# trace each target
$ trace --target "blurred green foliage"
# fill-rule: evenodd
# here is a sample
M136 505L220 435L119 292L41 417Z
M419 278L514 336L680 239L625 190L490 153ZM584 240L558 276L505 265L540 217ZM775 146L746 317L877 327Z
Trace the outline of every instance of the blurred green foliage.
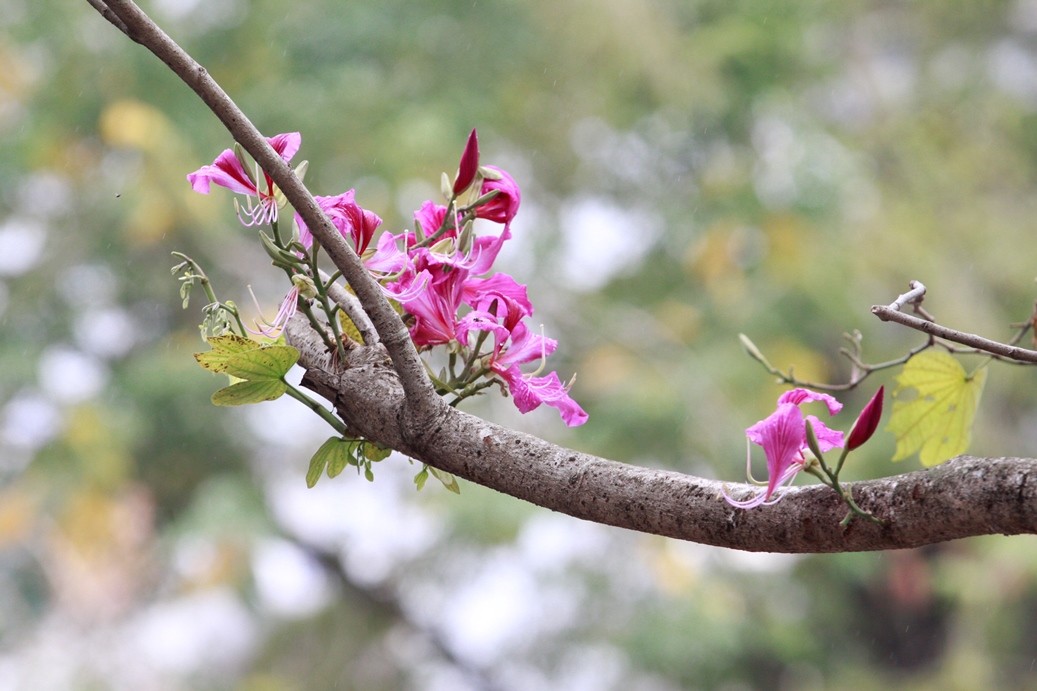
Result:
M1026 688L1037 658L1037 566L1032 537L978 539L909 552L805 557L736 554L579 524L465 484L459 499L434 484L418 495L409 481L417 469L396 457L382 463L373 485L348 472L304 494L305 463L327 433L284 408L229 412L209 405L218 381L196 367L198 311L181 312L169 252L181 250L204 262L223 298L245 304L250 283L270 312L284 291L251 234L236 224L228 195L194 196L183 177L230 144L224 129L162 64L107 25L83 2L0 0L0 396L0 684L10 688L124 688L148 680L161 688L747 688ZM932 3L662 0L382 3L160 0L144 6L202 62L266 134L301 130L311 190L330 195L356 186L358 201L398 230L456 162L469 128L478 126L484 161L509 169L524 189L515 239L502 260L529 291L549 334L561 341L555 362L592 418L583 429L567 432L550 412L519 418L505 401L486 400L479 413L597 454L731 480L741 479L745 427L769 413L780 390L740 349L736 334L746 332L775 365L813 379L842 380L841 332L860 328L869 360L895 358L921 337L870 318L869 305L890 302L914 278L929 286L928 308L944 323L1000 338L1034 303L1032 245L1037 205L1037 6L1033 1ZM1030 371L993 367L971 447L982 455L1033 455L1035 416ZM883 433L851 458L850 479L892 474L893 439ZM854 412L889 375L841 398Z

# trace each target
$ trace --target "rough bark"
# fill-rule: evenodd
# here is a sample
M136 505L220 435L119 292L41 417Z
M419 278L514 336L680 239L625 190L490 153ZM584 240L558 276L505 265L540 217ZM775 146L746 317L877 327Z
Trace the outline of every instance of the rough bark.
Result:
M364 436L466 480L575 517L624 528L734 549L793 553L858 551L906 548L982 534L1037 533L1037 459L960 457L932 469L848 485L860 506L886 521L882 526L859 518L844 529L839 526L848 509L831 489L820 485L791 489L773 506L742 510L731 507L719 497L722 483L676 472L632 466L557 446L534 436L508 429L452 408L444 408L425 436L408 438L403 392L386 352L380 346L356 348L343 365L335 361L306 322L299 317L288 329L290 341L303 353L300 362L308 371L303 383L333 402L342 419Z

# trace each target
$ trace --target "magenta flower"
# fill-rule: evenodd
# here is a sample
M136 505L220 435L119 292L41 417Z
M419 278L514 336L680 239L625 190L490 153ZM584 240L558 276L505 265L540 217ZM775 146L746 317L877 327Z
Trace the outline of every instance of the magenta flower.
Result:
M780 497L774 496L776 489L790 483L806 464L805 454L809 452L806 440L806 421L810 422L822 452L843 447L845 442L841 432L830 429L813 415L804 416L799 407L803 403L818 401L825 403L831 416L838 413L843 406L830 395L797 388L784 393L778 399L776 412L745 430L748 440L763 447L767 461L768 479L766 489L755 496L743 501L734 500L724 492L723 496L728 503L739 508L751 508L775 503ZM750 461L747 453L747 468Z
M364 209L355 203L355 190L351 189L342 194L333 196L316 196L314 200L344 238L352 238L357 255L363 254L373 237L375 231L382 221L378 215L371 211ZM296 212L295 219L299 229L299 241L307 248L312 247L313 235L300 215Z
M446 217L447 211L446 207L427 200L422 205L415 213L414 215L417 226L419 226L425 237L429 237L435 234L442 225ZM444 232L445 237L456 237L456 228L453 227Z
M394 235L385 231L379 239L374 253L363 261L371 272L383 278L388 275L397 274L401 272L409 266L409 259L407 254L399 248L397 243L401 238L406 239L406 234Z
M508 331L499 326L489 328L495 335L496 344L488 363L491 370L502 378L508 387L520 412L527 413L544 404L557 409L566 425L571 427L581 425L587 421L588 415L568 394L569 387L561 382L556 372L551 372L545 376L525 375L520 369L519 365L538 360L543 361L557 346L557 341L529 331L523 322L519 321Z
M503 273L496 273L488 278L473 277L466 280L463 287L463 301L475 309L486 312L492 311L496 314L501 314L499 307L504 305L510 313L505 319L505 326L510 329L511 325L523 317L532 315L533 307L529 299L526 286L518 283L510 275ZM495 300L498 309L494 310Z
M415 320L410 329L412 341L418 348L450 343L458 339L458 313L461 303L465 273L461 271L434 272L424 268L416 275L405 279L392 286L392 293Z
M485 166L484 170L491 171L498 179L485 179L482 185L481 196L495 190L499 193L488 202L480 206L476 210L477 217L508 225L516 215L521 201L521 194L517 183L508 173L494 166Z
M233 150L227 149L218 155L213 164L204 166L186 176L194 191L204 194L209 194L211 184L216 184L237 193L246 195L250 199L244 211L244 218L239 217L244 225L249 226L277 221L278 205L275 195L276 189L270 176L263 171L263 184L257 187L256 175L248 171ZM277 153L287 162L296 154L301 144L301 135L297 132L278 134L267 140ZM258 203L253 207L252 198L256 199Z

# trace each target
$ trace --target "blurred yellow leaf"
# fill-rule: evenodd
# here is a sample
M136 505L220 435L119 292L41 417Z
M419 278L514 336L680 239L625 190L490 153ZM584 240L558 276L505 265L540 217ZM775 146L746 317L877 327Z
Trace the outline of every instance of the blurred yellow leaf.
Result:
M113 146L129 147L152 152L172 137L173 129L164 113L153 106L131 99L125 99L113 103L105 108L100 117L100 132L106 143Z
M893 461L899 461L917 452L922 463L927 466L936 465L966 451L971 439L971 431L986 376L986 368L981 368L970 377L955 358L944 352L927 351L912 358L904 367L897 379L892 416L887 429L896 437L897 445Z

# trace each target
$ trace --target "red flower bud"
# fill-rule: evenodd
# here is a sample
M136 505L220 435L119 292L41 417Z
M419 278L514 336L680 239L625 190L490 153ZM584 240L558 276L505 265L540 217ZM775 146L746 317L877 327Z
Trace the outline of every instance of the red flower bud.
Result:
M454 183L453 192L457 196L472 184L479 166L479 155L477 134L474 128L469 136L463 153L460 160L457 176Z
M876 393L863 409L854 424L847 438L846 447L848 451L855 449L867 442L876 430L882 414L884 391L884 387L880 387Z

